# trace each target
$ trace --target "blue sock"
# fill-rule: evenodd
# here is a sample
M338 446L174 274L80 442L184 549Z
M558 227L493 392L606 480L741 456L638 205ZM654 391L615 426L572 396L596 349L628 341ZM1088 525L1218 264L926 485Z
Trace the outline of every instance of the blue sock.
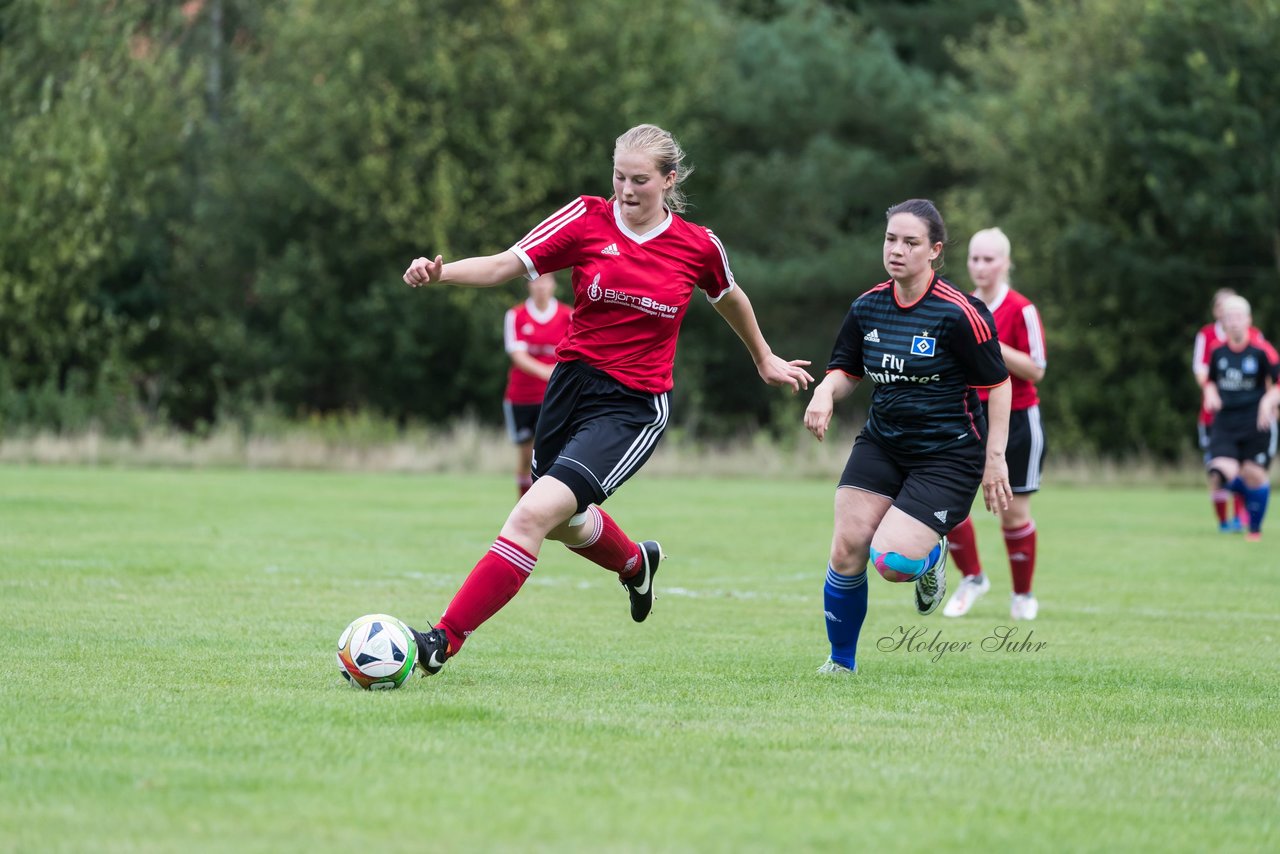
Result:
M1240 476L1237 476L1225 486L1231 492L1242 496L1246 494L1247 488L1243 480Z
M1268 505L1270 489L1269 484L1265 484L1255 489L1245 489L1243 493L1245 498L1245 504L1249 517L1249 529L1251 533L1259 533L1262 521Z
M840 576L829 565L823 590L827 634L832 647L831 658L835 662L851 669L856 669L856 649L859 635L867 613L868 591L865 572L855 577Z

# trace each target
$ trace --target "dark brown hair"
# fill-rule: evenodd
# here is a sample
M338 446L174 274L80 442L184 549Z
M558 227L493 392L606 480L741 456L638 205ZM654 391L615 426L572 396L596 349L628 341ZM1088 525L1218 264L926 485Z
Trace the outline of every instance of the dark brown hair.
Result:
M947 231L941 215L932 201L925 199L910 199L890 207L886 212L886 222L896 214L903 213L914 215L926 224L930 245L939 243L943 244L944 252L947 241ZM936 269L941 267L944 253L940 253L931 265Z

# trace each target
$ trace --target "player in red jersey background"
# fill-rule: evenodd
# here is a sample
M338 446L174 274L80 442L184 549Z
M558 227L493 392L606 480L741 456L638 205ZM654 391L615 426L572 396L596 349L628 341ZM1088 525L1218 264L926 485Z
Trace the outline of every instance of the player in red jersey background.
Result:
M1011 265L1010 241L1001 228L991 228L974 233L969 246L968 268L977 296L993 314L1003 356L1011 377L1012 395L1008 444L1006 454L1013 497L1008 507L997 511L1006 545L1012 579L1011 618L1033 620L1038 612L1038 602L1031 590L1037 556L1037 528L1030 511L1030 497L1039 489L1045 446L1036 384L1043 376L1047 364L1043 326L1035 306L1028 298L1009 286L1008 275ZM961 617L990 589L990 581L982 571L972 519L967 519L951 533L948 544L951 556L965 577L943 610L944 616ZM984 404L988 394L978 389Z
M523 496L532 485L531 471L534 433L550 376L556 362L555 349L567 332L571 308L554 297L556 282L554 273L545 273L528 283L529 298L508 310L504 317L504 347L511 360L503 402L504 418L509 437L517 447L516 483L519 496Z
M533 570L544 539L554 539L618 576L629 596L632 620L644 621L653 606L653 577L664 555L657 541L632 541L599 505L648 460L666 427L677 335L693 292L701 290L746 346L764 383L800 390L812 382L804 360L785 360L773 354L760 330L750 301L735 281L723 246L711 231L678 216L685 206L680 184L689 172L682 149L669 133L653 125L639 125L614 141L612 199L584 195L563 206L505 252L444 263L442 256L415 258L402 278L411 286L447 283L473 287L493 286L521 275L533 279L546 272L572 268L574 310L566 336L559 347L535 433L532 488L518 501L488 552L479 560L434 627L425 632L414 631L421 671L436 674L471 633L512 599Z
M1232 288L1221 288L1214 292L1212 303L1213 321L1202 327L1195 335L1192 358L1192 371L1198 385L1203 388L1209 377L1209 355L1226 341L1227 336L1222 323L1223 304L1226 299L1238 295ZM1210 482L1210 495L1220 530L1224 533L1237 533L1248 527L1248 521L1244 498L1240 495L1235 496L1234 513L1228 515L1228 500L1232 494L1224 487L1218 487ZM1209 463L1208 448L1210 432L1215 415L1204 406L1203 395L1197 426L1199 445L1205 456L1205 463ZM1263 340L1260 331L1250 325L1249 336L1251 341Z

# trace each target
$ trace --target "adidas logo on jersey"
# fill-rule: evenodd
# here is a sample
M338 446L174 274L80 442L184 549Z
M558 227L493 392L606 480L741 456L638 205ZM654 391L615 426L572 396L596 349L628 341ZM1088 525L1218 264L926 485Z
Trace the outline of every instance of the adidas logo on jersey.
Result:
M948 512L947 510L940 510L942 511L937 511L933 514L940 522L945 524L947 520Z
M865 335L864 336L864 341L876 343L880 343L880 339L878 333L878 329L874 329Z
M621 255L616 243L613 243L603 249L601 254L616 256Z

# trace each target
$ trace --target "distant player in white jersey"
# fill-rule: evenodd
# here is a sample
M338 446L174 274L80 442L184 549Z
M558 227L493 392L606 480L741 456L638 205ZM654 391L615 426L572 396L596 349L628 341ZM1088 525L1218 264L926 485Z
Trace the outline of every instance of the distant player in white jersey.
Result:
M1036 618L1039 604L1031 589L1037 561L1037 528L1030 511L1030 498L1039 488L1045 448L1036 383L1042 379L1047 365L1044 330L1036 307L1028 298L1010 286L1008 279L1011 263L1010 240L1000 228L991 228L974 233L969 246L968 270L975 287L974 295L986 305L994 318L1002 354L1010 375L1012 395L1006 456L1013 497L1008 507L997 511L1012 575L1011 618L1029 620ZM973 523L968 519L953 530L948 540L951 557L964 576L942 613L946 616L961 617L990 589L990 582L981 567ZM979 395L986 407L986 396L980 388Z
M518 496L523 496L532 485L533 438L549 379L556 362L555 350L567 331L572 309L555 298L555 273L545 273L528 283L529 295L527 300L509 309L504 316L504 347L511 361L503 402L504 417L509 437L517 447L516 481Z
M657 541L634 542L599 506L650 457L667 424L676 342L682 318L695 291L701 291L747 347L763 382L799 391L813 381L803 360L788 361L773 354L760 330L751 303L733 277L724 248L713 232L679 217L685 203L679 185L689 172L682 150L669 132L652 125L639 125L615 140L612 199L581 195L550 216L506 252L447 263L440 256L415 258L403 276L409 286L448 283L473 287L489 287L522 275L533 279L546 272L571 269L575 311L560 345L535 433L532 488L518 501L488 552L477 563L434 627L415 633L423 674L437 673L469 635L513 598L533 570L544 540L553 539L617 575L629 595L632 620L642 621L649 615L654 597L653 578L664 555Z

